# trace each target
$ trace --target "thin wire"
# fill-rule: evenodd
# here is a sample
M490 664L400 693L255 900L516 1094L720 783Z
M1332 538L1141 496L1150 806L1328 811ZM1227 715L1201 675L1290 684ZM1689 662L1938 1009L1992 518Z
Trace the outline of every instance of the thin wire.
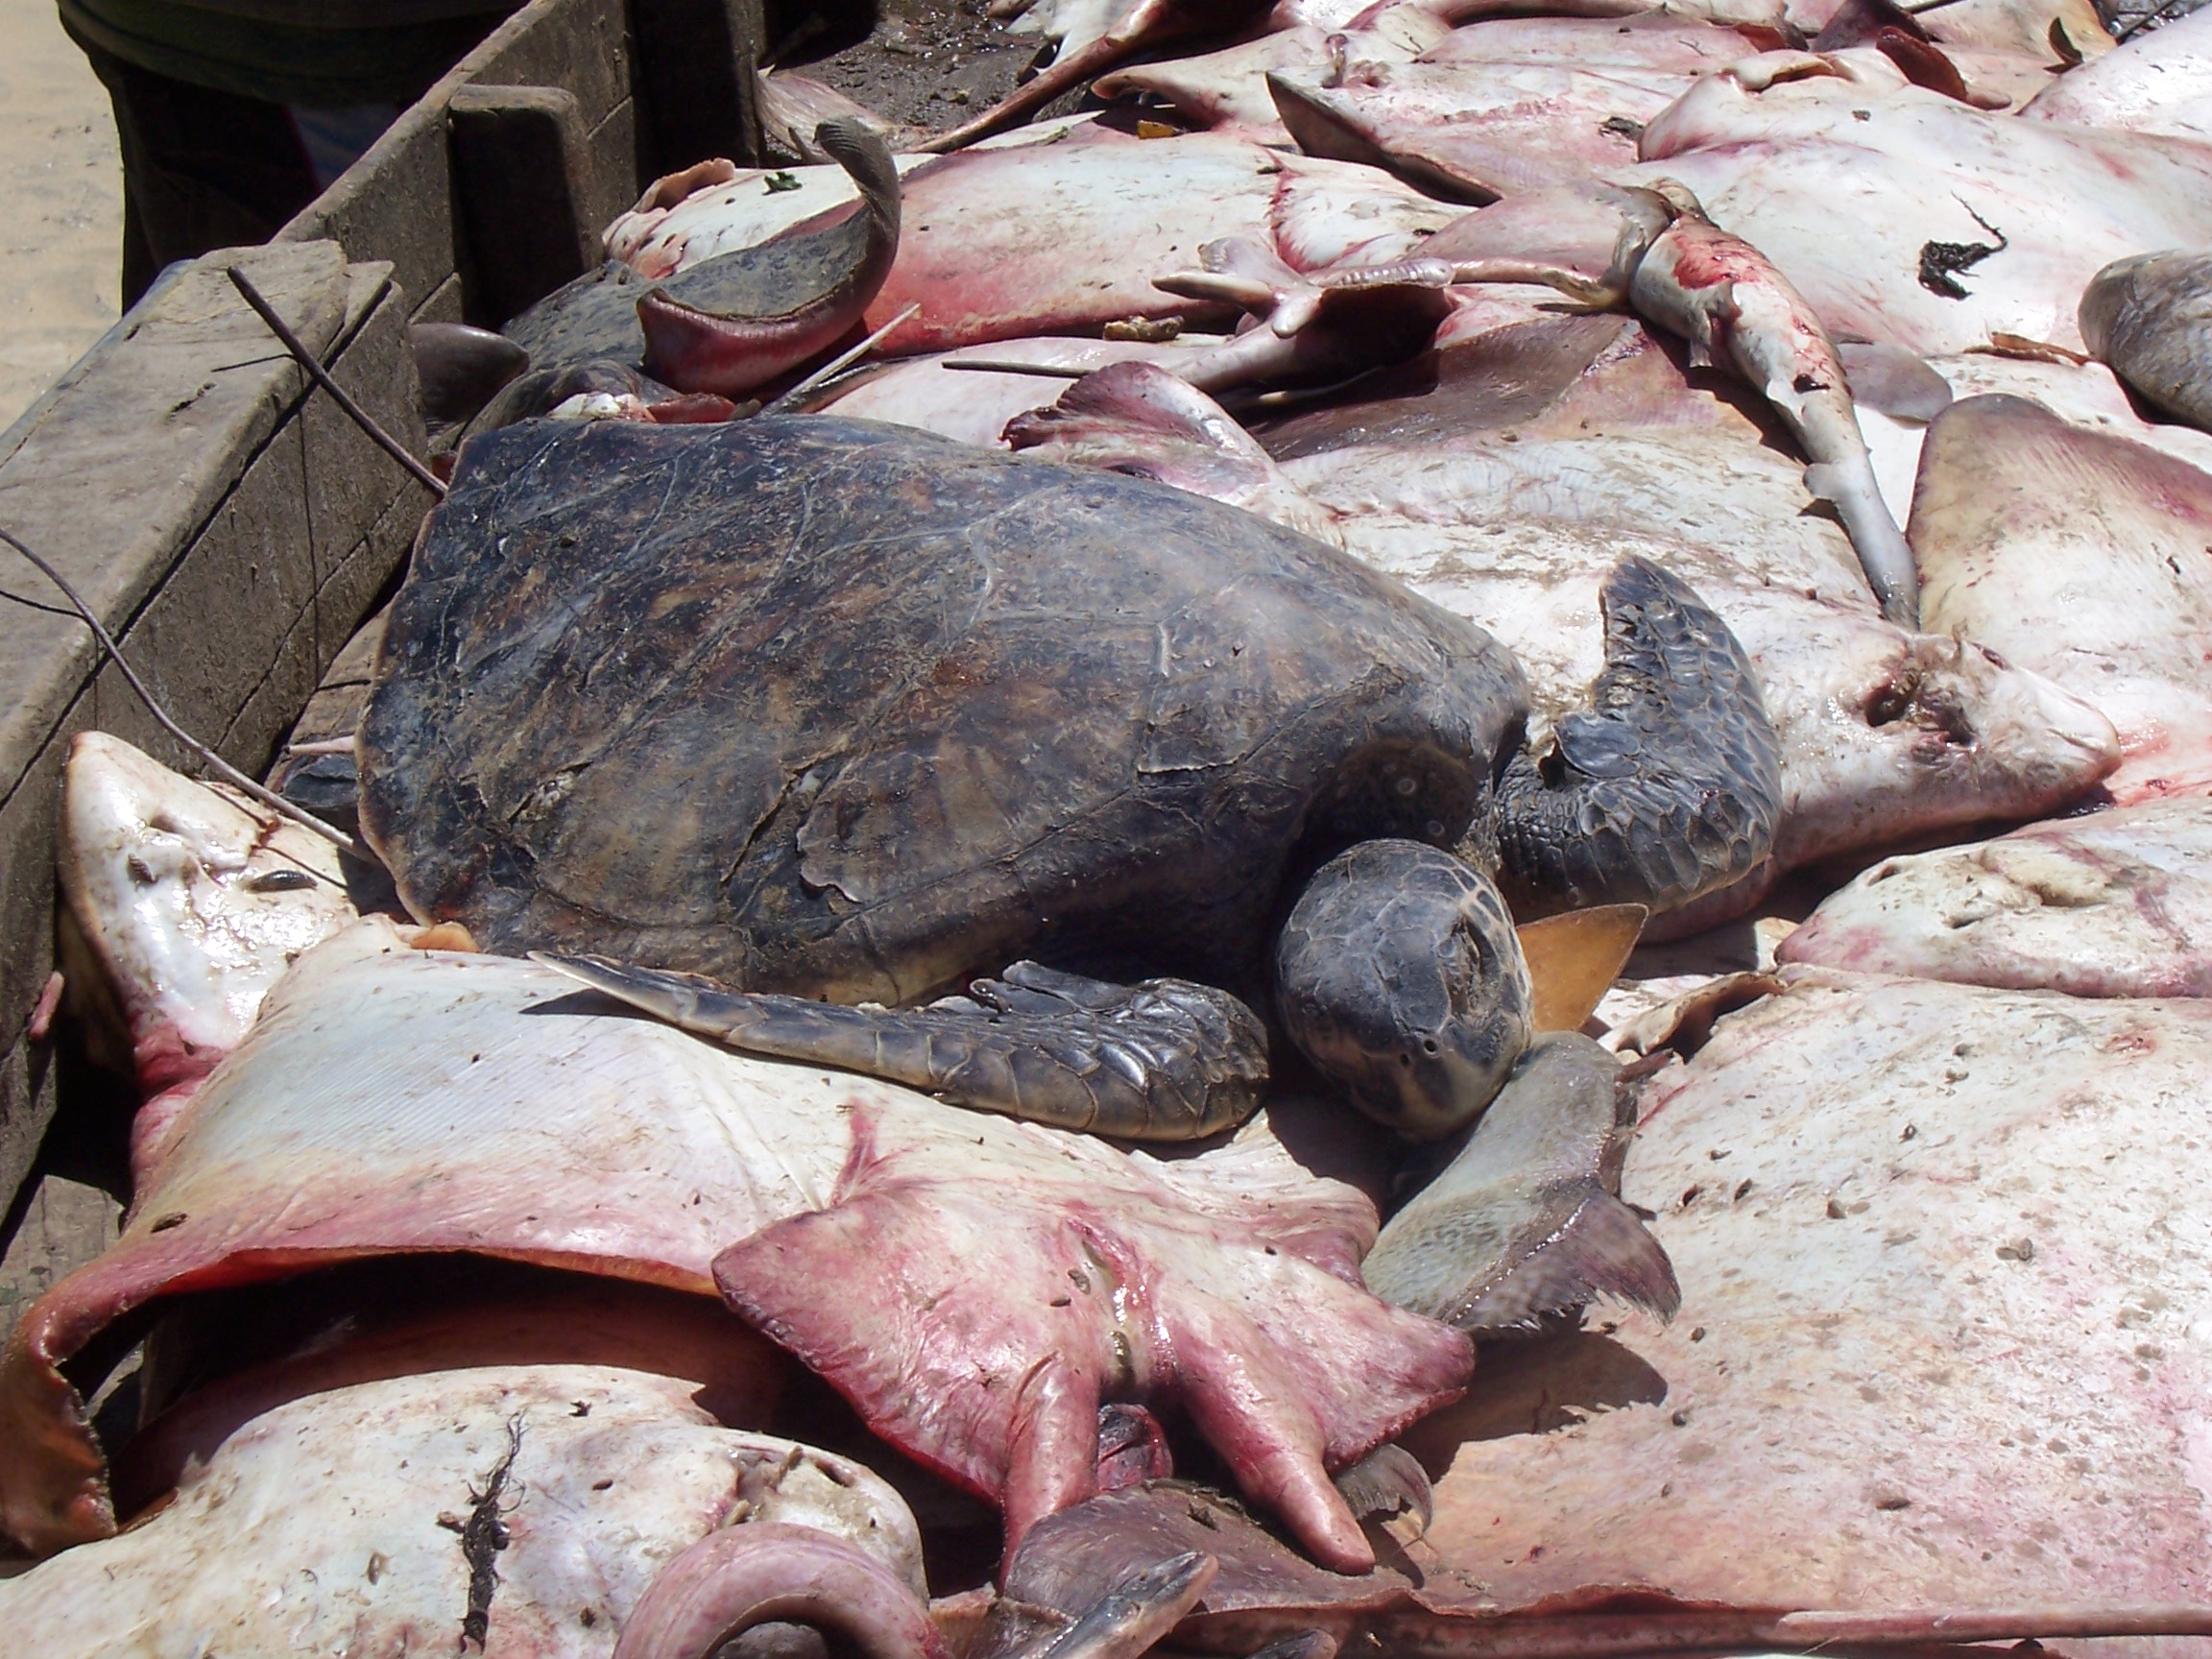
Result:
M236 290L308 373L362 430L415 478L443 500L448 488L424 465L395 439L346 393L237 266L227 267L227 275Z
M759 411L760 415L771 415L782 412L856 361L921 309L920 302L911 304L861 342L803 379Z
M268 808L329 841L345 853L373 865L381 862L363 843L294 804L234 767L172 718L124 657L116 640L70 583L47 561L11 532L0 527L0 537L38 569L62 592L80 618L90 628L98 641L161 727L199 757L228 781Z

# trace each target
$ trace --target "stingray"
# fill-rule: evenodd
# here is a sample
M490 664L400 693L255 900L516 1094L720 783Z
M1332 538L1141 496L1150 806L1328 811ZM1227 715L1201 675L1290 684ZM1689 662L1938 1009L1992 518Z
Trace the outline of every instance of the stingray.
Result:
M1510 1602L1607 1583L1750 1604L1911 1608L2201 1600L2208 1515L2187 1450L2201 1432L2202 1345L2187 1329L2208 1262L2188 1232L2202 1166L2174 1147L2207 1131L2195 1076L2212 1056L2212 1007L2201 1001L2100 1001L1908 980L1821 974L1720 1021L1706 1047L1647 1082L1622 1196L1649 1210L1686 1287L1682 1313L1663 1335L1634 1321L1560 1352L1565 1362L1615 1348L1613 1374L1642 1379L1615 1408L1540 1433L1482 1437L1517 1412L1497 1399L1440 1417L1408 1444L1438 1475L1431 1543ZM1524 1409L1573 1375L1537 1362L1525 1373Z
M1405 1437L1435 1483L1424 1534L1373 1575L1320 1575L1216 1499L1158 1483L1074 1507L1034 1530L1008 1568L1006 1629L1060 1624L1118 1575L1206 1538L1221 1570L1173 1639L1179 1650L1240 1654L1267 1638L1316 1626L1353 1650L1467 1652L1857 1649L1890 1643L2112 1634L2199 1639L2212 1624L2204 1565L2212 1551L2201 1454L2208 1358L2197 1321L2212 1263L2201 1244L2206 1171L2194 1150L2212 1131L2199 1078L2212 1059L2212 1001L2105 1000L1846 974L1806 973L1787 990L1721 1019L1701 1049L1646 1079L1623 1196L1652 1211L1685 1284L1683 1313L1663 1333L1638 1317L1499 1353L1470 1397ZM2144 1651L2194 1654L2202 1641L2162 1640Z
M2212 800L2180 795L2082 817L2032 825L1995 839L1880 861L1828 898L1776 950L1781 961L2019 989L2049 989L2085 997L2212 997Z
M1635 136L1687 86L1687 78L1605 65L1400 62L1367 60L1270 72L1267 81L1285 126L1307 154L1386 164L1435 195L1476 203L1575 180L1635 160Z
M2090 700L2112 720L2127 757L2104 785L2121 804L2163 794L2212 790L2212 701L2203 680L2212 625L2212 474L2128 439L2070 424L2026 398L1997 395L1960 399L1936 419L1923 446L1910 534L1924 571L1926 614L1932 627L1957 630Z
M2068 354L2004 355L1991 350L1914 359L1942 379L1950 393L1937 407L1890 415L1860 405L1862 421L1883 493L1902 519L1908 516L1929 422L1953 401L1981 394L2007 394L2035 401L2069 423L2128 439L2161 450L2199 469L2212 470L2212 433L2144 418L2124 383L2102 362L2076 362Z
M1288 131L1308 153L1385 164L1450 199L1481 203L1631 163L1643 127L1689 88L1696 77L1782 41L1776 31L1759 27L1735 28L1655 12L1625 20L1592 17L1518 18L1471 23L1411 57L1361 36L1332 44L1331 53L1270 65L1266 82Z
M364 1256L464 1251L730 1297L849 1395L878 1433L1008 1511L1008 1537L1094 1488L1099 1404L1112 1397L1181 1405L1249 1485L1326 1558L1358 1568L1368 1551L1328 1476L1459 1390L1472 1358L1462 1335L1373 1299L1355 1268L1375 1234L1375 1209L1356 1188L1309 1174L1261 1121L1188 1160L1154 1161L1088 1138L954 1108L887 1084L733 1054L575 994L572 979L528 962L406 948L389 924L371 918L308 952L266 1001L251 1032L176 1118L115 1247L34 1305L0 1359L0 1514L12 1537L42 1551L108 1533L116 1523L105 1469L62 1363L119 1317L170 1290L252 1283Z
M2212 149L2181 139L2068 128L1988 113L1915 86L1900 85L1881 97L1832 74L1776 81L1754 92L1733 74L1711 76L1683 100L1698 104L1697 123L1653 124L1643 144L1644 162L1616 176L1621 182L1671 178L1689 186L1715 219L1767 255L1829 328L1933 354L1984 346L1998 333L2080 349L2074 311L2089 279L2111 259L2151 248L2200 245L2212 239ZM1680 144L1660 143L1672 125Z
M1206 242L1235 237L1265 249L1295 272L1316 271L1361 254L1393 258L1455 216L1452 209L1374 170L1279 154L1233 134L1194 133L1147 141L1087 122L1056 141L975 150L941 158L906 174L900 254L866 315L868 327L879 328L911 304L920 312L882 342L880 350L893 356L1043 333L1095 333L1112 323L1177 320L1191 325L1231 320L1236 311L1217 300L1177 296L1154 286L1155 277L1198 265ZM674 210L639 242L633 232L622 243L644 269L686 270L700 250L724 246L719 189ZM731 206L748 228L757 224L749 196Z
M2212 140L2212 16L2200 11L2170 25L2137 36L2114 51L2064 74L2020 111L2025 118L2060 124Z
M710 1542L787 1591L813 1587L812 1623L926 1631L920 1532L904 1503L878 1475L853 1460L747 1429L770 1410L781 1364L771 1347L705 1299L587 1285L564 1291L504 1294L362 1331L210 1383L166 1410L132 1442L123 1472L142 1513L129 1532L71 1550L0 1586L12 1652L33 1659L131 1649L276 1656L310 1651L403 1651L431 1644L497 1654L600 1655L670 1592L668 1563Z
M1355 1578L1317 1570L1284 1548L1233 1502L1190 1485L1157 1484L1096 1499L1045 1524L1009 1566L1006 1595L989 1608L971 1659L1025 1659L1081 1627L1084 1613L1118 1585L1141 1582L1166 1562L1198 1552L1214 1566L1203 1592L1158 1649L1163 1653L1319 1659L1339 1651L1531 1659L1566 1653L1975 1653L1971 1642L2104 1635L2197 1635L2212 1623L2212 1609L2193 1604L2042 1604L2024 1597L2017 1606L1811 1607L1801 1596L1743 1603L1678 1598L1636 1585L1599 1581L1530 1599L1489 1594L1485 1575L1442 1565L1417 1538L1393 1565Z

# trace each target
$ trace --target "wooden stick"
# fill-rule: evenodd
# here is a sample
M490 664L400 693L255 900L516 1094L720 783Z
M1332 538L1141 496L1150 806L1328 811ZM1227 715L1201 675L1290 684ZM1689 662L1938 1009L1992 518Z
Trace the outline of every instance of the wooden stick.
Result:
M315 382L332 397L344 412L373 440L441 500L447 494L446 486L424 465L380 426L335 380L238 267L227 267L227 276L238 292Z
M943 359L939 367L951 370L1020 374L1040 377L1079 379L1096 371L1069 367L1024 363L1008 360L973 359L965 360Z
M8 530L0 527L0 538L41 571L67 600L163 730L198 756L228 781L263 805L326 840L345 853L373 865L381 862L363 843L294 804L234 767L212 749L184 730L165 709L124 657L117 642L75 589L51 564Z
M781 413L856 361L922 309L919 301L909 305L886 324L851 349L803 379L759 411L760 416Z

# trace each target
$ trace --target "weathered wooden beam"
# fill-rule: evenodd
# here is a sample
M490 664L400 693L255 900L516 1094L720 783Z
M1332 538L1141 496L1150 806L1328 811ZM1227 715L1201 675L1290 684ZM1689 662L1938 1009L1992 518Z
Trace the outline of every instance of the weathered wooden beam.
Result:
M325 241L222 252L177 268L0 440L0 522L39 551L83 593L174 715L235 764L258 774L292 719L402 560L424 506L424 493L317 392L223 275L236 261L354 397L410 445L421 443L404 301L383 265L350 264ZM27 1029L55 955L55 847L60 769L75 733L94 726L111 732L189 771L195 763L158 729L38 572L0 548L7 625L0 627L0 1211L19 1187L56 1108L52 1052Z
M461 243L465 318L494 328L598 262L598 230L586 217L589 189L587 138L579 101L573 93L555 86L470 84L454 89L447 106L453 194Z

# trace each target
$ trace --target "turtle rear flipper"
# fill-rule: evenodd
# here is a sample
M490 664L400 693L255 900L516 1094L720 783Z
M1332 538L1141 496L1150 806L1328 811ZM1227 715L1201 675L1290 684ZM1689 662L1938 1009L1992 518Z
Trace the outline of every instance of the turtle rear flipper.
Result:
M1781 804L1780 752L1746 654L1725 624L1686 584L1642 558L1629 558L1607 579L1599 596L1605 630L1605 666L1590 688L1589 707L1560 720L1548 753L1516 755L1500 781L1496 818L1502 884L1521 915L1609 903L1641 903L1660 913L1733 882L1761 864L1771 848Z
M1258 1105L1268 1075L1265 1027L1246 1006L1226 993L1180 979L1152 979L1126 988L1018 962L998 980L977 980L971 998L950 998L923 1008L854 1007L780 995L738 992L702 975L627 966L598 957L533 952L534 958L682 1028L747 1052L834 1067L936 1094L949 1101L1067 1128L1135 1140L1178 1141L1201 1138L1240 1122Z

